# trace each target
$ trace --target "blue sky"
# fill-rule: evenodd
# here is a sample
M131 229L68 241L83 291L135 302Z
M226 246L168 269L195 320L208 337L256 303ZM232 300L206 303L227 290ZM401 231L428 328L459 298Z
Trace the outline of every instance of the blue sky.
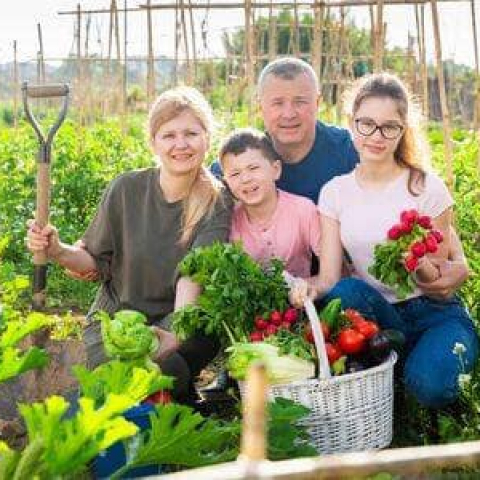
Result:
M78 0L44 0L40 1L22 0L0 0L0 63L13 59L13 39L17 40L18 53L20 60L33 60L38 49L37 30L37 22L42 24L44 49L47 57L55 58L67 56L74 46L73 31L74 16L57 15L60 10L75 10ZM473 65L474 60L472 31L469 1L450 3L438 2L442 32L442 44L444 58L453 58L456 62ZM397 5L386 6L385 17L387 24L387 40L390 45L406 45L408 32L415 34L415 20L413 6ZM207 51L199 39L198 56L221 53L219 38L222 29L239 25L243 22L242 12L227 9L224 13L211 11L207 19L209 29ZM172 28L174 23L173 14L158 10L154 15L155 54L171 54L173 50L173 39ZM146 13L132 13L129 20L128 47L130 54L146 54ZM92 16L91 29L90 50L106 52L108 35L108 14ZM349 17L354 18L357 25L368 26L369 22L368 10L364 7L354 7L349 10ZM427 55L433 59L433 39L431 26L430 9L427 5ZM108 8L110 0L81 0L82 9L97 8ZM196 19L197 30L205 17L203 12L198 12ZM477 17L477 27L480 31L480 2L476 1ZM128 5L132 7L146 2L139 0L129 0ZM166 0L153 0L153 3L162 3ZM119 18L123 29L123 17ZM123 6L124 2L119 0L118 4Z

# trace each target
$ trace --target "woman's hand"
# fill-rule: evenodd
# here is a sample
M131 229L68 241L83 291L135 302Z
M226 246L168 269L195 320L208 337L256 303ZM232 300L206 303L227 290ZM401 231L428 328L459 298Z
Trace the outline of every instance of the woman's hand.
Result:
M65 272L68 277L78 280L87 281L98 281L100 277L98 270L94 269L83 272L82 273L74 271L67 268ZM86 246L83 240L81 238L75 242L73 246L82 249L86 251Z
M151 327L157 337L159 341L159 347L157 351L153 356L153 360L158 363L160 362L177 350L180 344L175 335L172 333L161 328L156 326Z
M48 258L54 260L58 258L62 251L62 245L60 241L57 229L52 225L49 224L42 228L33 220L27 222L28 229L26 239L26 244L29 251L35 254L36 253L44 252Z
M435 265L440 273L440 275L438 279L432 282L426 283L419 281L416 282L417 284L427 296L443 300L447 299L452 296L465 281L468 278L469 272L467 265L464 261L450 260L438 258L430 258L431 263Z
M288 295L290 304L296 308L303 308L304 304L307 299L315 299L317 292L315 288L306 280L302 278L292 278Z

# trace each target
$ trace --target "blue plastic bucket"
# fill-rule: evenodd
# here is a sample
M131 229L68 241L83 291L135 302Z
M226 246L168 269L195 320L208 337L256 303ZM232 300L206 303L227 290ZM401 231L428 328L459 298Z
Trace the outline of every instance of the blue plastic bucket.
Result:
M95 458L92 465L92 472L95 478L100 479L107 479L116 471L125 465L126 461L126 456L123 444L120 440ZM147 430L150 426L149 413L154 411L154 406L147 404L142 404L131 408L124 413L124 417L129 421L136 424L141 430ZM123 478L135 478L162 473L162 465L149 465L132 469L127 472Z

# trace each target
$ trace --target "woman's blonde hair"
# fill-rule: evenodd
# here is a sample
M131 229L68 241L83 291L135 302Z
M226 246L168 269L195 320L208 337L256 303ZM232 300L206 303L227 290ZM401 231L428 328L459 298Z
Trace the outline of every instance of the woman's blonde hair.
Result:
M418 195L424 187L425 173L430 165L430 158L429 151L425 137L420 127L421 115L417 106L404 84L397 76L387 73L377 73L360 78L346 94L345 99L345 106L347 110L347 114L352 120L364 100L371 98L389 98L397 104L397 111L404 125L404 130L394 154L395 161L400 165L409 169L408 190L413 195Z
M212 110L208 102L198 90L190 87L178 87L163 92L153 104L149 112L147 129L150 143L152 146L155 135L161 126L185 111L191 112L201 124L206 133L209 141L213 133L214 121ZM183 202L182 229L179 244L186 245L190 241L196 227L203 218L212 214L222 188L221 184L204 165L201 165L197 172L191 188Z

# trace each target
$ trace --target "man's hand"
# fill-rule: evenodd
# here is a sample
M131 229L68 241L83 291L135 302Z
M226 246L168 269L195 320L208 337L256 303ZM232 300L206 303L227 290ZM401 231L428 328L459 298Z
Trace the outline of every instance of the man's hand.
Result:
M165 359L171 354L177 350L180 344L174 334L163 329L159 327L153 326L151 328L157 337L159 341L159 347L157 351L153 356L153 360L158 363Z
M417 281L418 285L427 296L443 300L447 299L453 295L458 290L468 277L469 273L468 267L464 261L458 260L449 260L432 257L434 258L430 258L431 263L437 267L440 273L440 277L435 281L428 283Z

